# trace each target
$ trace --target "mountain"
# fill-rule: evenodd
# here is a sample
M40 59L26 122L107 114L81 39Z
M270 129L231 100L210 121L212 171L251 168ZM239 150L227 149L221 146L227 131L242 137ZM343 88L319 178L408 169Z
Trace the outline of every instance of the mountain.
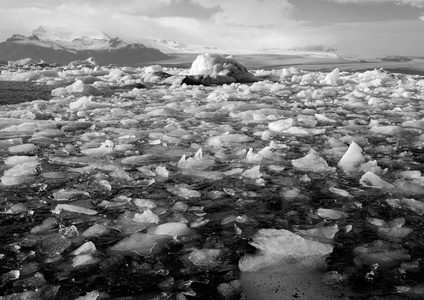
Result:
M225 49L213 46L203 46L199 45L187 44L180 42L172 40L164 39L143 39L143 44L147 45L151 47L156 48L165 53L170 53L168 54L177 53L187 53L198 54L207 52L222 53L228 52L228 49Z
M42 26L33 31L31 36L28 37L20 34L15 34L4 42L0 43L0 61L5 61L18 60L23 58L30 57L36 60L42 60L49 63L67 64L72 61L86 59L89 57L95 57L97 62L101 65L115 64L120 65L130 65L139 63L169 59L170 57L159 50L154 48L148 47L140 43L128 43L117 37L113 38L102 32L95 31L48 30Z

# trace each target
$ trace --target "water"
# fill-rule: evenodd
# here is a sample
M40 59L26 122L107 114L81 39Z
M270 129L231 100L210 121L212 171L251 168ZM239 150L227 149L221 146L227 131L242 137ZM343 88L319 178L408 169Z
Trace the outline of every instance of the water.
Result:
M384 191L362 188L357 177L350 177L340 172L326 174L299 171L292 167L291 160L300 158L311 148L323 154L332 148L325 143L329 136L340 137L341 129L348 130L351 121L357 133L370 142L365 153L391 171L412 170L424 171L420 164L422 148L409 142L418 135L411 131L411 139L405 134L393 138L381 137L358 125L358 117L387 119L393 124L401 125L404 118L386 111L323 104L319 107L337 121L331 126L325 123L318 126L327 130L327 136L275 136L276 142L286 144L289 148L276 150L280 157L278 161L264 161L262 171L267 182L266 186L258 186L251 180L235 176L229 176L219 180L210 180L185 174L178 169L176 163L182 154L193 154L194 148L190 144L203 145L212 127L227 125L252 137L258 129L258 124L236 124L230 117L194 118L177 106L172 115L141 118L140 122L130 127L118 122L127 116L106 116L112 120L103 119L100 108L94 115L86 114L98 127L71 131L57 137L31 140L24 136L23 142L32 141L40 147L37 154L43 161L40 167L40 175L28 186L2 187L0 193L0 275L19 269L28 272L15 281L0 283L0 296L32 290L42 291L37 299L73 299L95 290L105 293L97 299L178 299L220 299L215 287L240 277L237 264L241 256L255 251L247 242L261 228L304 230L336 223L342 228L334 240L335 251L327 258L328 269L350 277L344 288L362 292L361 299L409 299L398 296L395 287L422 282L424 249L422 216L405 209L393 208L387 205L386 199L403 196ZM184 220L197 224L205 218L211 221L193 229L197 234L171 241L159 254L142 256L121 255L107 250L125 237L119 222L126 211L134 213L138 211L132 202L113 208L103 208L99 205L103 200L114 201L117 197L150 200L159 205L153 210L164 222ZM409 237L380 245L377 250L408 250L412 258L404 265L390 269L375 268L355 259L352 249L365 243L374 243L382 238L366 219L370 217L381 218L388 221L402 216L414 231ZM100 263L72 269L69 264L73 258L70 252L83 243L83 238L69 233L55 249L72 244L59 255L50 256L39 249L43 238L56 237L59 230L75 227L82 232L95 223L108 225L109 233L91 239L98 249L92 257L101 259ZM116 153L102 158L92 158L98 162L89 173L68 171L73 162L82 161L82 166L91 164L80 153L83 133L91 134L84 138L95 138L97 133L104 133L106 138L119 142L121 135L140 152ZM0 82L2 103L17 103L3 108L19 118L21 112L31 109L31 103L22 103L36 99L49 99L50 87L24 82ZM140 97L129 100L121 97L99 98L96 102L127 110L139 116L168 102L169 107L175 107L175 97L162 98L153 86ZM89 192L88 199L70 199L71 203L98 209L98 216L82 215L70 212L52 213L57 201L52 195L62 188L76 189ZM191 140L165 146L148 143L150 133L176 123L194 135ZM264 98L245 102L284 108L309 109L299 99ZM221 254L216 266L201 260L200 266L192 264L188 259L193 249L219 250ZM214 171L225 171L239 167L249 168L229 148L224 159L218 159ZM152 171L158 166L165 166L171 173L169 178L158 179L153 184L148 182L149 176L136 170L141 165L150 165ZM314 212L321 208L333 208L347 213L348 217L336 221L320 219ZM45 109L46 115L76 120L77 115L66 115L69 106L51 103ZM169 187L184 184L201 193L202 197L189 199L175 195ZM54 228L39 235L27 234L31 229L53 215L57 223ZM109 167L120 166L119 159L138 154L151 154L139 164L125 166L125 170ZM213 87L200 90L200 96L191 100L190 104L198 107L204 104L203 99L213 91ZM350 192L353 197L340 197L328 189L334 186ZM256 138L251 144L240 146L261 149L269 143ZM176 201L187 203L188 210L171 208ZM178 89L156 88L172 96L177 96ZM410 101L417 111L422 111L421 101ZM284 168L284 172L273 171L269 164ZM331 166L337 165L337 158L328 155ZM0 152L1 158L9 156L4 145ZM64 176L41 176L54 171ZM127 181L121 173L133 176L134 181ZM220 116L218 108L212 109L211 115ZM296 276L299 286L306 280L302 277ZM349 225L353 225L353 231L344 230ZM280 296L273 290L268 290L273 296ZM13 213L3 213L12 207ZM104 182L111 184L110 191ZM58 128L64 124L57 122Z
M0 105L10 104L14 104L36 100L38 99L47 100L51 98L51 90L57 87L53 86L42 85L31 82L4 81L0 81Z

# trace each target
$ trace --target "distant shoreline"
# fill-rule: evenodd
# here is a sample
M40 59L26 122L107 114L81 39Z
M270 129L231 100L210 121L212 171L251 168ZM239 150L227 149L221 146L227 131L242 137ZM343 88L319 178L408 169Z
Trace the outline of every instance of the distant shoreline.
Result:
M392 61L387 61L377 58L370 59L354 58L343 58L326 56L326 53L319 54L309 53L295 53L291 54L230 54L250 70L266 70L279 69L293 67L307 71L320 71L327 72L339 68L340 71L354 72L365 72L363 71L382 68L393 73L399 73L411 75L420 75L424 76L424 58L413 58L409 61L402 62ZM199 54L193 53L172 53L170 59L166 60L135 64L139 67L154 65L161 65L162 67L177 68L190 68L192 63Z

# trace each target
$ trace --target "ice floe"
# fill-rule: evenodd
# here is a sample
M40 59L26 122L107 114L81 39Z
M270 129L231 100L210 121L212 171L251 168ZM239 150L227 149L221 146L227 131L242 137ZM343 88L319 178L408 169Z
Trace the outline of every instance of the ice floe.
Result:
M90 61L49 69L1 69L0 80L25 81L52 86L51 98L2 106L0 117L1 190L0 213L5 242L0 248L0 259L5 266L1 275L0 289L17 298L43 299L44 295L68 292L75 299L114 298L129 294L147 298L145 287L155 298L220 297L226 299L282 299L303 292L307 299L336 299L340 293L353 289L363 297L393 292L417 298L424 296L417 275L422 273L421 257L424 180L422 166L424 118L422 101L424 88L422 76L392 73L377 69L362 72L300 70L292 67L249 71L233 57L205 53L196 59L190 70L156 65L141 67L92 66ZM115 289L110 289L98 282L109 282Z

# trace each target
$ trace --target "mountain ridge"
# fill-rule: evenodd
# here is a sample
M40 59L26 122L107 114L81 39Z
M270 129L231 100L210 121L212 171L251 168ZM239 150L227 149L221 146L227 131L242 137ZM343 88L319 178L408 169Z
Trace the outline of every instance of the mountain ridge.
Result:
M83 35L80 33L70 31L66 32L53 33L48 31L43 27L39 27L33 31L31 36L25 36L21 34L14 34L4 42L0 43L0 61L9 61L18 60L23 58L30 57L36 60L42 60L49 63L67 64L72 61L86 59L89 57L94 56L99 64L104 65L112 64L127 65L135 64L144 62L165 60L171 57L155 48L147 47L141 43L128 43L118 37L112 38L104 33L97 33L97 36Z

